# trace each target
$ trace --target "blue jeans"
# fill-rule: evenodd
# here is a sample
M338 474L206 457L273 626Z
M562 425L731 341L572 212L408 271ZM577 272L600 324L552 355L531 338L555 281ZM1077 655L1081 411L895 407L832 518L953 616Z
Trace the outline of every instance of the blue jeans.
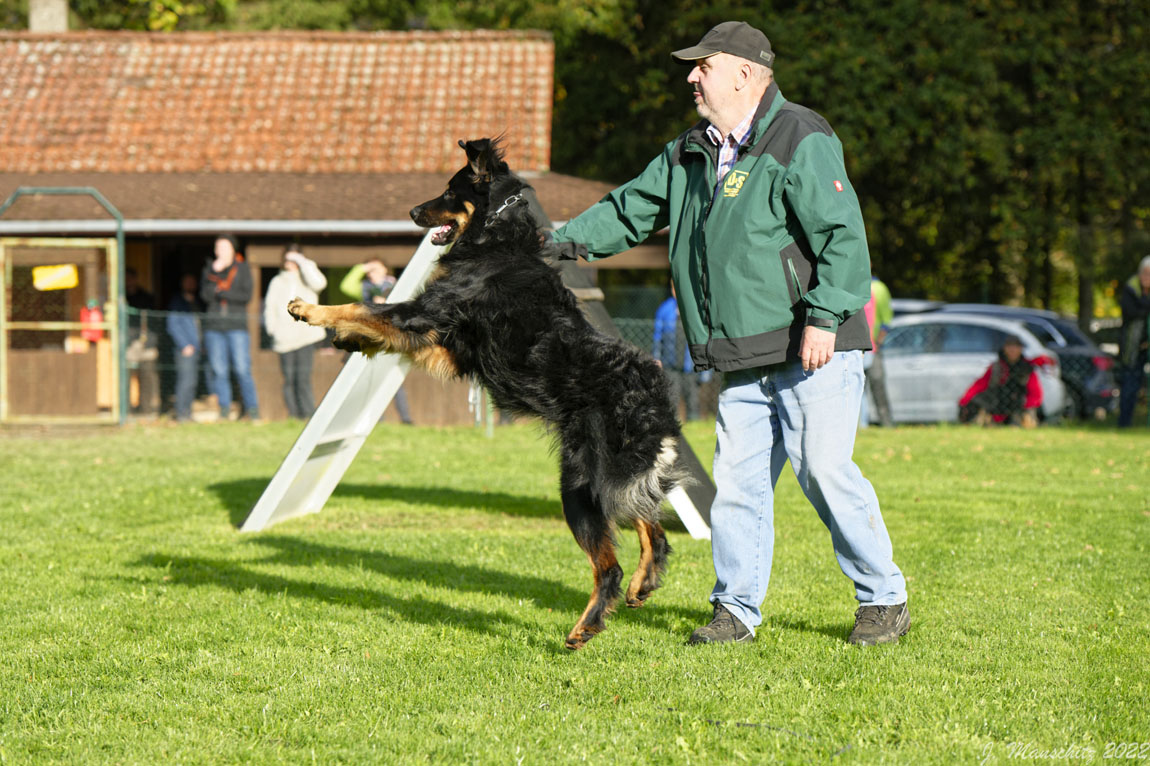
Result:
M803 491L830 532L833 548L841 569L854 583L860 605L893 605L907 601L904 577L892 559L892 547L872 485L864 478L852 458L863 388L862 352L835 352L830 362L815 372L805 373L797 361L725 374L719 401L714 476L718 492L711 510L713 560L717 579L710 601L721 603L753 632L762 620L760 607L767 593L774 548L773 503L775 485L788 458Z
M246 414L250 417L258 416L258 402L254 383L251 372L250 341L247 330L205 330L203 334L204 346L209 366L211 390L217 395L221 416L226 418L230 411L232 396L232 386L230 374L234 373L239 384L241 396Z
M183 421L191 419L192 405L194 400L198 383L198 374L200 359L200 351L196 351L190 356L184 356L178 348L174 354L174 359L176 371L175 406L177 420Z
M1145 355L1138 355L1136 363L1122 368L1118 374L1120 391L1118 427L1127 427L1132 425L1134 412L1140 390L1146 379L1144 372Z
M315 344L310 344L301 348L279 354L281 369L284 378L283 391L284 399L290 418L310 419L315 409L314 397L311 383Z

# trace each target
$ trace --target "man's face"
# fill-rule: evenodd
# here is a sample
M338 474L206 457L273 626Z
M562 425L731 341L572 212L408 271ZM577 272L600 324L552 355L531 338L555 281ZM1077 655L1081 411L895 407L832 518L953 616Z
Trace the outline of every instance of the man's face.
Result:
M1139 280L1143 291L1150 290L1150 268L1144 268L1139 271Z
M713 123L724 114L734 100L736 92L736 84L740 75L740 58L726 53L718 53L696 62L686 81L693 86L695 102L699 115Z
M235 250L230 240L222 238L215 240L214 247L214 252L217 258L224 262L229 263L234 260L235 254Z
M1004 355L1007 361L1012 364L1018 361L1022 355L1022 347L1016 344L1011 343L1004 345L1003 349Z
M387 276L388 272L382 261L374 260L365 263L365 274L371 282L378 284L382 283Z

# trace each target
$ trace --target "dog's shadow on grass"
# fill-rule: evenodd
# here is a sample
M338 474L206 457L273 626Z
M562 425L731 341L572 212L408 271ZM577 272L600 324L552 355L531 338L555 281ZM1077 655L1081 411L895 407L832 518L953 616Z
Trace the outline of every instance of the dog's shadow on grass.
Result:
M332 497L361 497L374 503L395 504L429 505L446 508L470 508L485 512L537 518L563 518L558 500L553 501L535 496L515 495L499 492L456 490L437 487L419 487L345 483L337 486ZM268 485L268 479L258 478L215 483L209 486L228 510L231 523L237 527L242 524Z
M404 595L411 590L404 585L419 584L460 592L502 596L531 602L535 608L570 614L573 623L586 603L589 593L536 575L507 572L449 560L423 559L380 551L326 545L285 536L263 535L252 539L251 544L274 549L268 556L251 562L153 553L138 559L136 566L163 570L162 580L167 586L220 587L241 593L253 590L266 594L305 598L381 612L409 622L433 626L449 625L484 634L507 635L509 626L538 630L522 618L501 610L466 608ZM348 568L383 576L399 584L388 589L326 584L306 572L300 579L260 570L264 567L282 571L284 566L307 568L323 567ZM635 613L628 609L627 619L634 619L656 629L668 630L676 618L698 619L701 610L653 604ZM562 636L539 636L539 646L561 653Z

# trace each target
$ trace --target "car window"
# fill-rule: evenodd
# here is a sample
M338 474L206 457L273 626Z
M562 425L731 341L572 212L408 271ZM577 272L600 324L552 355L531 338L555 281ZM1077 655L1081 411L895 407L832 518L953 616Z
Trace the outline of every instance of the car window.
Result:
M936 352L939 346L938 339L941 334L941 327L936 324L918 324L893 328L883 341L882 350L884 354L893 355L904 355Z
M1005 332L981 325L951 323L944 326L941 349L943 353L996 353L1001 347L1007 335Z
M1065 320L1051 320L1057 330L1067 341L1069 345L1092 345L1092 341L1082 331L1074 322Z
M1056 347L1060 345L1059 341L1049 330L1046 326L1040 323L1032 321L1025 321L1023 324L1039 341L1046 348Z

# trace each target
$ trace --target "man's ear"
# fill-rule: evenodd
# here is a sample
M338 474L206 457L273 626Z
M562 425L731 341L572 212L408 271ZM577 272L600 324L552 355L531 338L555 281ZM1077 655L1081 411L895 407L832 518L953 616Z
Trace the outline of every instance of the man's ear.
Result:
M741 90L749 84L753 78L753 71L749 63L742 63L737 71L741 76L736 83L736 90Z

